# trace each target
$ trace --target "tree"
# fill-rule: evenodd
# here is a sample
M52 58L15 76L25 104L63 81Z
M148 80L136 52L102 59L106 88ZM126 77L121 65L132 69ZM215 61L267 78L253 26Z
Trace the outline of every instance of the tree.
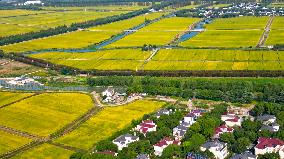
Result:
M139 140L141 141L134 142L130 144L129 145L128 147L129 149L134 151L139 154L150 154L154 152L153 146L151 145L149 140Z
M124 147L120 152L119 150L118 156L119 158L124 159L132 159L134 158L139 154L134 151L134 150L127 147Z
M242 128L244 128L244 130L248 131L257 132L261 126L261 123L257 121L256 122L249 120L244 120L242 123Z
M206 141L205 137L201 134L195 133L197 134L193 134L189 140L190 141L185 141L183 144L183 151L185 152L198 151L200 146Z
M181 155L181 150L180 146L176 145L170 145L166 148L165 148L162 154L161 158L163 159L167 159L171 158L178 157Z
M103 140L99 142L96 144L96 150L99 151L103 151L107 150L117 152L118 150L118 149L117 145L113 144L111 141L105 140Z
M280 157L278 153L267 153L263 155L260 155L259 154L258 159L279 159Z
M83 152L75 152L77 153L73 153L70 157L70 159L81 159L84 154Z
M233 144L235 141L234 135L231 133L224 133L220 135L220 140L224 142L229 144Z
M245 151L250 144L250 140L249 139L245 137L240 137L242 138L238 138L234 145L231 146L233 147L232 150L236 153L241 153Z

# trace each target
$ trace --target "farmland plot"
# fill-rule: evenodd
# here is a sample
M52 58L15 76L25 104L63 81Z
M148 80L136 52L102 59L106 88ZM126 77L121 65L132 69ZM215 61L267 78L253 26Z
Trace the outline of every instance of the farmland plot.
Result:
M19 159L55 159L69 159L69 157L75 152L58 147L48 144L42 144L44 145L40 145L34 148L19 154L12 158Z
M33 93L20 93L4 92L0 92L0 107L4 105L12 103L12 102L17 101L26 97L33 95Z
M144 70L282 70L279 60L283 58L282 52L268 51L253 51L231 50L224 50L202 49L162 49L154 56L152 60L145 65Z
M284 17L275 17L272 24L270 33L269 34L268 38L265 45L269 46L271 45L280 44L284 44L283 40L284 38Z
M138 46L143 46L144 44L161 45L165 45L169 43L173 40L181 33L187 30L191 24L198 21L200 19L196 18L189 18L173 17L171 18L166 18L159 21L143 28L139 30L133 34L127 36L122 39L107 46L109 48L117 47Z
M82 31L77 31L60 35L39 39L29 41L10 45L6 46L0 47L5 52L21 52L41 50L50 49L75 49L87 47L91 45L95 44L110 38L115 35L123 31L145 22L145 19L155 19L163 14L157 13L152 14L142 15L129 19L116 22L95 27L90 28Z
M73 23L82 22L90 20L93 20L119 14L126 13L121 11L117 12L110 12L80 11L65 11L63 12L52 12L45 14L37 14L25 16L18 16L6 18L2 18L0 17L1 24L0 25L0 37L2 37L12 35L25 33L33 31L37 31L64 25L70 25Z
M29 139L14 135L8 133L0 130L0 154L3 154L14 149L15 149L28 143L32 141Z
M85 149L89 149L96 143L109 137L114 133L118 131L131 124L131 120L139 119L145 114L147 114L157 110L165 104L164 102L160 102L147 100L140 100L123 106L113 107L107 107L100 111L100 112L84 123L77 129L70 133L58 139L54 142L64 143L63 144L72 146Z
M0 109L0 125L6 126L33 134L42 136L46 136L52 133L61 128L67 124L71 122L80 116L93 106L91 97L85 94L71 93L44 93L21 101L4 108Z
M190 39L181 43L180 46L193 47L230 47L234 48L245 47L252 47L256 46L264 30L264 28L268 20L268 17L240 17L236 18L215 19L212 23L205 26L206 30L205 31Z
M150 55L150 51L143 51L139 49L118 49L116 50L105 50L93 52L79 53L54 52L35 54L30 55L31 57L41 59L57 64L69 66L85 70L95 69L102 70L133 70L140 67L143 63Z

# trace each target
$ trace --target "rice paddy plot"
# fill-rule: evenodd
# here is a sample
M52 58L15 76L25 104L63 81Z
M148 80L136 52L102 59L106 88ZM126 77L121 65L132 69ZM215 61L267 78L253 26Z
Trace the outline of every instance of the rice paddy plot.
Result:
M43 10L52 11L60 11L64 10L75 11L94 11L92 10L101 11L132 11L144 8L148 6L131 5L99 5L98 6L94 6L80 7L42 7Z
M5 92L0 92L0 107L4 105L9 104L24 98L33 95L33 93L21 93Z
M31 54L30 57L36 58L48 61L57 64L69 66L77 68L84 70L90 70L94 69L103 70L134 70L138 69L151 54L149 51L143 51L140 49L118 49L114 50L100 50L95 52L81 53L54 52L43 53L37 54Z
M44 14L37 14L25 16L18 16L6 18L1 18L0 16L0 22L1 20L0 27L1 31L0 33L0 37L3 37L12 35L25 33L33 31L37 31L64 25L71 25L72 23L85 22L83 21L93 20L106 17L121 14L126 12L124 12L118 11L120 12L109 12L81 11L65 11L61 12L52 12ZM7 27L11 27L11 29L7 29Z
M154 23L147 26L130 35L127 36L122 39L107 46L107 48L121 47L134 46L143 46L144 44L161 45L165 45L169 43L176 38L181 33L187 30L191 24L198 21L200 19L196 18L189 18L174 17L170 18L166 18Z
M271 29L269 33L268 38L265 44L267 46L269 46L277 44L284 44L283 40L284 38L284 17L274 17L274 19L272 23Z
M84 123L77 129L66 135L60 138L55 141L56 142L88 150L95 144L100 141L106 139L112 135L116 132L131 124L132 119L133 120L142 118L144 114L147 114L157 110L165 104L164 102L160 102L148 100L140 100L129 104L121 106L113 107L107 107L100 111L100 112Z
M55 132L80 116L93 106L92 100L90 96L84 94L74 93L44 93L21 101L4 108L0 109L0 125L6 126L33 134L41 136L47 136Z
M23 152L19 154L12 158L17 159L60 159L69 159L69 158L74 152L69 150L63 149L63 148L52 145L45 143L47 144L40 145L33 148L27 151Z
M0 154L3 154L7 152L15 149L29 143L30 141L31 143L31 139L29 139L22 137L11 134L0 130Z
M13 10L0 10L0 18L5 17L20 16L25 15L38 14L42 13L46 13L48 11L36 11L28 10L17 9Z

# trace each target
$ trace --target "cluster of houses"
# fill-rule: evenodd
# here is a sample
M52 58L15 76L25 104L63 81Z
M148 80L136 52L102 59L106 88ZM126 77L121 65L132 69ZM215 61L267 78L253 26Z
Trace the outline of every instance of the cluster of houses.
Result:
M196 16L206 18L224 18L228 17L247 16L284 16L284 8L272 8L266 7L259 3L237 3L239 4L234 4L227 7L217 8L199 8L191 9L190 11Z
M125 104L131 102L135 100L141 99L148 95L145 93L131 93L131 94L127 96L128 95L124 92L125 93L120 93L116 91L115 90L113 87L109 87L101 93L102 98L103 98L102 102L104 103L120 105Z
M31 78L23 76L22 77L8 78L6 78L0 79L0 85L7 87L24 86L43 86L43 84L42 84L34 79L35 78Z

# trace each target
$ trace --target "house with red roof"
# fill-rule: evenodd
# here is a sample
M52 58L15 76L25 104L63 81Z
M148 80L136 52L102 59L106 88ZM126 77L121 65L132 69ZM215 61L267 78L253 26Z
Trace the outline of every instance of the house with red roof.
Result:
M136 126L135 130L140 132L141 133L145 135L149 132L151 132L156 131L157 125L151 120L144 120L143 122Z
M214 138L219 138L221 134L226 133L231 133L235 130L234 129L229 127L224 124L220 126L215 129Z
M284 148L284 141L281 140L277 138L271 138L261 137L258 139L258 143L255 147L255 154L258 155L262 155L266 153L277 153L282 149Z
M237 126L241 126L242 120L242 118L241 118L237 116L236 116L234 112L230 111L231 112L226 112L221 116L221 120L224 121L227 126L232 127Z
M154 145L153 144L154 148L154 152L155 150L154 154L157 156L161 156L164 149L170 145L172 144L176 145L180 145L182 143L178 140L173 140L173 139L169 137L166 137L164 138Z

